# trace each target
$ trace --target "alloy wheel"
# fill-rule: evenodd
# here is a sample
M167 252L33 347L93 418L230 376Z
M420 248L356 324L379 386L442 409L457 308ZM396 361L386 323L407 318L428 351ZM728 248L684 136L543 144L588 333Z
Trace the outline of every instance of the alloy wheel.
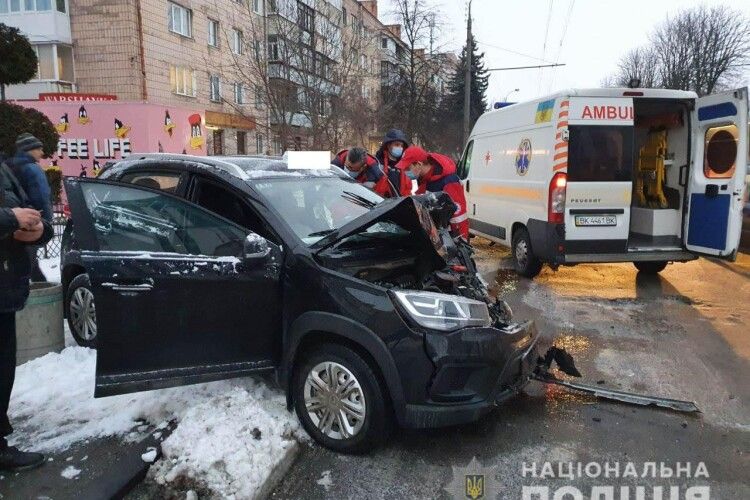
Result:
M310 370L306 378L303 391L305 408L308 415L313 424L327 437L338 440L348 439L358 434L364 426L367 408L363 388L352 372L344 366L335 362L326 361L318 364Z
M91 341L96 337L97 331L95 306L93 293L87 288L83 287L79 287L72 295L70 301L70 313L73 327L80 338L86 341Z

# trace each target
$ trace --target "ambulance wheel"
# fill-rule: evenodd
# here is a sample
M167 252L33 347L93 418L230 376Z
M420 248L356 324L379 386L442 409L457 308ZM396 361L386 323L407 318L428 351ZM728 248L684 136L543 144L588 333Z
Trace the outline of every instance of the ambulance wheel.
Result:
M640 273L648 274L653 275L657 274L666 268L668 262L664 261L645 261L641 262L635 262L633 263Z
M529 234L525 228L520 228L514 234L512 240L512 247L513 261L516 272L522 276L529 278L533 278L538 275L542 267L542 263L533 252Z

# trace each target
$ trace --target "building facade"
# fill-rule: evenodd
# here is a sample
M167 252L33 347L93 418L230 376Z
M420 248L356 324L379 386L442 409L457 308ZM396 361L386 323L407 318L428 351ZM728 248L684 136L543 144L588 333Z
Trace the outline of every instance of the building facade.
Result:
M385 88L393 83L408 56L408 46L402 41L399 25L384 25L379 19L378 0L126 0L103 2L99 0L0 0L0 22L20 28L30 39L39 57L38 77L26 84L7 87L9 99L37 99L40 93L59 92L112 95L121 101L192 110L201 116L207 154L280 154L286 149L335 148L361 144L374 151L385 131L376 123Z

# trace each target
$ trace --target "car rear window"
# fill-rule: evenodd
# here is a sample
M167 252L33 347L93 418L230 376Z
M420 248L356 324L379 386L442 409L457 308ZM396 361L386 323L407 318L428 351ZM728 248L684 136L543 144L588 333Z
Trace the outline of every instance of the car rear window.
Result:
M630 126L570 126L569 131L568 154L568 181L575 182L631 181L634 164L634 129Z

